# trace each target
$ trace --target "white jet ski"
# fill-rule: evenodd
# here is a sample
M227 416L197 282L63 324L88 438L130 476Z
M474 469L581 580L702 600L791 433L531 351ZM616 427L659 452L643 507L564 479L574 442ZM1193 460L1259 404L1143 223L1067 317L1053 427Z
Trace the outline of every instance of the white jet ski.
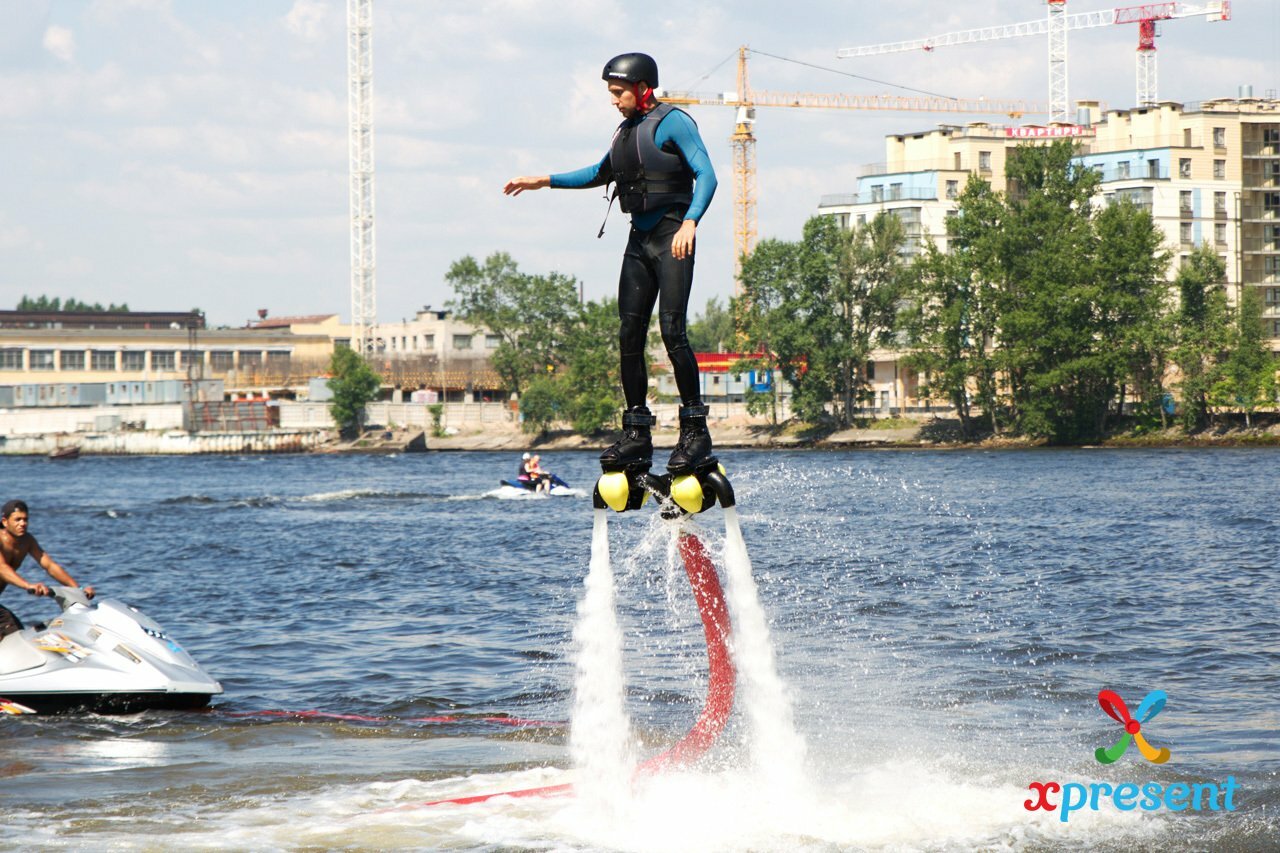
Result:
M151 709L191 709L206 706L212 696L223 693L221 685L200 667L158 624L136 608L107 598L90 601L78 587L50 586L50 593L62 608L62 614L45 625L31 625L0 640L0 713L53 713L75 711L106 713L128 713Z

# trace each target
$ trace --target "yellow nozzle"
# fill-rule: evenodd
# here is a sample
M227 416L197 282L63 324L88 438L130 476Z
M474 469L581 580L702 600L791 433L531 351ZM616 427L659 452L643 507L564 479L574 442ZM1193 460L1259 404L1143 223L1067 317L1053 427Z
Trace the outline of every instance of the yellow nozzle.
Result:
M621 512L626 509L629 496L629 483L626 474L620 471L616 471L603 474L598 481L597 489L601 497L610 508L617 512Z
M671 483L670 494L674 502L688 513L697 513L702 511L704 501L702 486L697 477L693 475L683 475L675 478Z

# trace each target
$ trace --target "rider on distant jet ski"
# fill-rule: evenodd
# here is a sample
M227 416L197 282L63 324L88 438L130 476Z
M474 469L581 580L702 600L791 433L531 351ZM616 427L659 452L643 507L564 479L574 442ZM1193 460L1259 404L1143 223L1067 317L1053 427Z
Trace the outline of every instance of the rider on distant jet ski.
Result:
M18 574L17 568L29 554L54 580L65 586L75 587L79 586L64 568L42 549L32 534L28 533L29 512L26 503L20 500L10 500L0 508L0 593L9 583L40 596L49 595L49 588L43 583L31 583ZM9 610L0 604L0 638L22 629L22 622ZM90 586L83 589L87 598L94 598L94 589Z

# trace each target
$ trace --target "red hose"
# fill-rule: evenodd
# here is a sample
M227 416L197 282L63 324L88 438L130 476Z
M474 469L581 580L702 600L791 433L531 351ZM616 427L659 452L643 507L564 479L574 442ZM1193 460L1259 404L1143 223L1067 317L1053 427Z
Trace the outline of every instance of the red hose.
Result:
M642 763L636 771L643 774L652 774L672 766L685 766L695 761L708 751L725 726L732 710L735 691L735 673L728 649L730 620L719 578L701 540L690 534L680 534L678 545L701 616L708 650L709 678L706 701L701 715L686 735L670 748Z
M731 625L722 587L714 566L701 540L691 534L681 533L678 545L702 620L708 651L709 675L707 695L702 713L686 735L671 747L639 765L636 774L649 775L671 767L685 766L695 761L708 751L727 723L732 709L735 691L735 673L728 648ZM514 797L551 796L572 793L571 783L522 790L442 799L399 808L448 804L472 804L504 796Z

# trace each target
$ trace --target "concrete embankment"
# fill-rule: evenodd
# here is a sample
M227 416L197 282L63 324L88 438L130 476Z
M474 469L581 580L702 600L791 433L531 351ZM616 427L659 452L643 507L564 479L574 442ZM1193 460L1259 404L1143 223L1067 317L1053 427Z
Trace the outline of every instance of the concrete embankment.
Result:
M279 431L252 433L189 433L181 431L155 432L140 431L51 435L0 436L0 455L47 455L69 447L78 448L80 453L88 455L162 455L302 452L315 449L324 444L327 434L317 431Z

